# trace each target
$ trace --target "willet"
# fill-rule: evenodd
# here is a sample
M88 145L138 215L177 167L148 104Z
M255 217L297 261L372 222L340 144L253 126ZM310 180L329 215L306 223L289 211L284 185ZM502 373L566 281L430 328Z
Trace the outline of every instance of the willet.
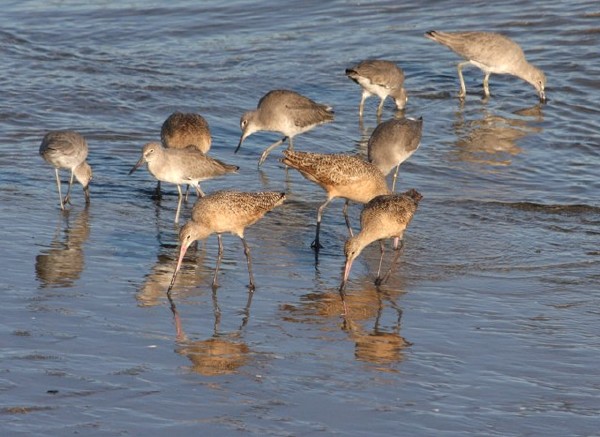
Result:
M466 89L462 72L464 66L471 64L481 69L484 73L483 85L485 97L490 95L488 82L491 74L508 74L518 77L534 86L542 102L546 100L545 91L546 77L542 71L529 63L526 59L522 49L518 44L507 37L497 33L487 32L447 32L429 31L424 36L446 46L467 61L458 64L457 69L461 87L459 96L462 100L466 95Z
M210 149L212 142L211 134L208 123L201 115L194 113L190 113L174 112L165 120L161 128L161 140L163 147L181 149L188 147L193 147L206 154ZM160 181L159 179L155 192L155 197L160 197ZM189 184L186 189L186 201L189 190Z
M323 212L325 208L334 198L339 197L346 199L343 212L350 235L352 235L352 231L347 213L349 201L353 201L361 203L366 203L376 196L390 193L385 177L375 165L354 156L339 154L324 154L301 152L286 150L282 162L287 165L299 171L305 178L318 184L327 192L327 200L318 208L317 215L316 237L310 246L317 250L322 247L319 241L320 225Z
M281 133L285 137L266 148L262 154L258 164L260 166L274 148L288 140L288 149L293 150L293 137L299 134L310 130L318 125L333 121L334 113L330 106L318 103L293 91L285 90L271 90L259 100L256 110L248 111L242 115L240 122L242 133L239 143L235 151L237 153L245 139L253 133L259 131L269 131Z
M247 261L250 282L248 287L252 290L255 288L252 267L251 257L249 248L244 237L245 228L255 223L271 210L285 201L285 193L273 192L248 192L220 191L201 198L196 202L192 211L192 219L183 226L179 233L180 250L178 262L168 292L171 290L185 254L188 248L194 241L204 239L216 232L218 240L218 257L213 282L213 287L219 286L217 277L223 252L222 238L221 234L227 232L239 236L242 241Z
M346 69L345 73L348 77L361 86L362 90L362 94L359 106L359 117L363 117L364 104L365 100L372 95L377 95L381 100L377 110L377 116L381 115L385 99L390 95L394 100L397 110L403 110L408 99L407 94L404 88L404 74L401 68L391 61L381 60L365 60L350 68Z
M393 177L392 191L394 191L400 164L406 160L416 151L420 144L423 123L422 116L417 120L411 118L391 119L381 123L374 130L368 142L368 160L374 164L387 176L394 167L397 167Z
M412 188L403 194L394 194L377 196L365 205L360 217L361 231L355 236L351 237L346 241L344 249L346 260L340 291L344 290L354 261L366 246L375 241L380 240L381 256L377 276L375 283L378 285L386 281L399 254L399 241L403 239L403 234L414 215L422 195ZM383 239L394 238L394 248L397 252L388 272L382 279L380 275L384 251Z
M92 179L92 171L90 166L86 161L88 153L88 146L84 137L75 131L67 130L61 131L52 131L47 133L44 137L39 148L39 152L43 159L54 167L61 209L65 210L65 205L70 202L70 193L74 178L82 185L86 204L90 204L89 183ZM63 168L71 171L70 179L67 193L64 199L62 197L59 170Z
M238 171L239 167L221 162L208 156L192 147L181 149L163 148L160 143L150 142L143 146L142 154L139 160L128 173L131 174L144 163L148 163L148 169L153 176L160 181L176 184L179 195L179 202L175 222L178 222L179 210L182 198L181 184L191 184L196 190L198 197L204 196L199 184L200 181L214 178L229 173L234 173Z

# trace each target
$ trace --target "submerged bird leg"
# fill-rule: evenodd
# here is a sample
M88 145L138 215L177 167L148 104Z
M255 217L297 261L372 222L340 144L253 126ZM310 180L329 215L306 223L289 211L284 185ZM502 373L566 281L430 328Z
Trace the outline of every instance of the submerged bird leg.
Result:
M315 239L311 244L311 248L318 250L323 247L320 243L319 241L320 227L322 215L325 208L330 202L333 199L328 199L318 208L317 215L317 219L316 234Z
M486 72L484 77L483 82L484 95L486 98L490 96L489 87L489 78L491 73L490 72Z
M218 277L217 277L220 266L223 253L223 249L222 238L221 234L217 234L218 244L218 254L216 263L215 274L214 272L212 287L216 289L219 285L218 284Z
M255 288L254 280L252 270L252 263L251 259L250 250L244 237L240 237L242 241L244 248L244 253L246 257L247 261L248 270L250 283L249 284L249 288L252 292Z
M399 237L395 237L394 242L394 248L395 254L393 259L388 270L384 276L381 280L377 285L381 285L385 283L389 278L394 268L394 267L398 260L401 253L401 249L403 248L403 240L400 240ZM402 242L398 245L398 241Z
M243 312L242 312L244 316L242 320L242 322L239 328L239 331L243 330L247 324L250 316L250 307L252 302L253 294L254 296L253 290L250 290L248 294L248 299L245 307L244 308Z
M162 182L158 181L154 192L152 196L153 199L160 199L161 197L161 183Z
M282 144L288 137L283 137L283 138L279 140L267 147L261 155L258 165L260 167L266 159L267 157L273 149Z
M55 168L55 173L57 185L58 192L60 205L61 209L63 210L65 209L61 192L61 184L59 172L58 168Z
M377 274L375 281L375 285L379 285L382 283L381 280L381 275L380 277L381 270L384 254L385 249L384 244L384 240L382 239L383 240L379 240L380 246L380 254L381 252L380 259Z
M72 170L69 183L67 193L63 201L64 205L69 204L70 204L70 195L71 189L74 179L74 173Z
M391 191L393 192L395 191L395 187L399 170L400 165L399 163L396 167L395 174L394 172L392 187Z
M462 68L465 66L471 64L469 63L471 62L467 61L466 62L462 62L457 65L457 69L460 82L461 90L458 96L462 99L465 98L466 94L466 88L462 72Z
M347 213L348 206L349 204L349 200L346 200L346 201L343 208L343 213L348 230L351 237L353 236L353 232L350 224L349 217Z

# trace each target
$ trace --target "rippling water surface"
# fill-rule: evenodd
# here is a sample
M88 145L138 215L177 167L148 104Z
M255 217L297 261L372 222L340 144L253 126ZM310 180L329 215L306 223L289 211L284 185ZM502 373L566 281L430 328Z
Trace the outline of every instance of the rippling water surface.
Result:
M430 2L415 7L398 2L275 2L174 0L167 2L26 1L5 3L0 20L0 128L1 280L0 422L4 435L184 435L397 435L592 436L600 430L600 340L600 184L599 180L600 8L595 2ZM416 188L425 196L407 232L399 264L384 287L373 286L379 252L377 245L367 248L354 265L348 290L349 317L342 319L338 292L346 233L339 199L326 208L322 232L325 245L317 261L311 248L317 206L326 199L322 190L292 170L286 173L277 148L258 172L256 163L264 147L278 138L270 132L252 135L236 155L240 115L272 88L290 88L335 108L336 121L295 138L298 150L365 154L368 137L376 125L376 97L367 101L364 124L358 124L359 88L345 77L344 68L366 57L398 61L405 71L409 100L405 115L425 118L422 146L401 168L399 189ZM288 201L247 231L258 289L249 297L246 266L240 239L227 235L219 289L213 294L211 283L218 245L214 236L188 254L170 302L165 294L177 256L176 189L167 185L161 203L150 199L155 182L145 170L127 176L145 142L158 139L162 122L174 110L200 112L209 122L213 135L212 156L241 167L240 174L202 183L206 192L224 188L287 191ZM521 43L530 61L546 72L548 104L540 105L532 86L509 76L491 76L492 99L481 101L481 71L466 68L467 100L458 102L457 55L422 36L428 30L498 30ZM38 155L39 144L46 130L75 128L88 138L93 175L91 205L86 210L79 184L68 212L60 213L52 169ZM353 204L349 213L356 228L360 207ZM383 119L395 116L392 103L386 102ZM190 217L191 201L182 210L182 218Z

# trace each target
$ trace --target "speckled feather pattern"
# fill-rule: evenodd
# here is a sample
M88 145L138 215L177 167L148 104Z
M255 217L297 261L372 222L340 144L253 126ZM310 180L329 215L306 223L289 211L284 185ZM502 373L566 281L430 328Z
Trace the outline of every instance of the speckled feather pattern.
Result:
M271 210L285 201L285 193L277 192L250 192L228 191L218 191L197 200L192 211L192 221L209 233L230 232L242 236L245 228L255 223Z
M349 186L360 184L369 183L378 194L382 194L389 191L385 178L376 166L356 156L337 154L326 154L320 153L298 152L291 150L286 150L282 153L286 156L281 162L299 171L304 177L317 183L323 187L344 186Z
M164 147L169 148L176 148L180 149L192 146L202 152L207 153L211 146L212 140L208 123L200 114L175 112L168 117L163 124L161 130L161 140Z

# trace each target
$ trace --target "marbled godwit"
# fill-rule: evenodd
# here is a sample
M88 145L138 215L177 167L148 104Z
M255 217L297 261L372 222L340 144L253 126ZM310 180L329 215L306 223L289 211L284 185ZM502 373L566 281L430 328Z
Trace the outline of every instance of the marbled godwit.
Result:
M391 119L379 124L372 133L368 143L368 160L374 164L387 176L394 167L397 167L393 177L392 191L394 191L400 164L410 157L419 147L422 134L422 127L423 123L422 116L417 120L411 118Z
M208 152L211 146L212 141L209 126L207 122L201 115L194 113L188 113L174 112L164 122L161 129L161 139L162 143L165 148L175 148L180 149L192 146L204 153Z
M206 154L210 149L212 142L211 134L208 123L201 115L194 113L190 113L174 112L165 120L161 128L161 140L163 147L181 149L191 146ZM155 196L160 198L160 179L156 186ZM186 201L189 188L189 184L186 190Z
M178 262L168 292L171 290L185 254L188 248L194 241L204 239L216 232L218 240L218 257L213 282L213 287L218 287L217 277L223 252L223 248L221 234L227 232L239 236L243 244L247 262L250 281L249 286L251 290L255 288L249 248L244 237L244 229L253 224L263 217L266 213L285 201L285 193L273 192L258 192L254 193L246 192L220 191L198 199L192 211L192 219L185 224L179 232L180 252Z
M340 291L344 291L353 262L365 247L376 240L380 240L381 256L376 282L379 286L383 281L380 275L384 251L383 239L394 238L394 250L397 250L397 254L391 265L389 273L399 253L399 242L402 238L405 230L415 214L418 204L422 197L416 190L412 189L402 194L394 194L377 196L365 205L360 217L361 231L355 236L351 237L346 241L344 249L346 259L343 278L340 287Z
M229 173L236 173L239 167L227 164L208 156L192 147L181 149L163 148L160 143L152 142L143 146L141 158L132 168L129 173L130 175L147 161L150 172L157 180L176 184L179 195L179 202L175 222L177 222L180 204L182 197L181 184L188 184L194 186L199 197L204 195L200 187L199 182Z
M260 166L274 148L288 140L288 149L293 150L293 136L310 130L318 125L333 121L334 113L331 107L323 104L319 104L293 91L285 90L272 90L263 96L258 103L256 110L248 111L242 115L240 122L242 133L239 143L235 151L237 153L245 139L253 133L259 131L269 131L281 133L284 137L271 145L263 152L258 164Z
M320 225L323 212L325 208L334 198L339 197L346 199L343 211L347 226L351 236L352 232L347 213L348 201L353 201L361 203L366 203L376 196L390 193L384 176L375 165L353 156L338 154L324 154L301 152L286 150L282 162L287 165L297 170L306 178L320 185L327 193L327 200L318 208L317 217L316 236L311 246L317 250L322 247L319 241Z
M367 98L372 95L377 95L381 100L377 110L377 116L381 115L385 99L390 95L394 100L397 110L403 110L408 99L404 86L404 74L401 68L391 61L381 60L365 60L350 68L346 69L345 73L348 77L361 86L362 90L361 100L359 106L359 117L363 117L364 103Z
M89 183L92 179L92 169L86 161L88 153L88 146L84 137L75 131L65 130L63 131L52 131L47 133L44 137L39 148L39 152L43 159L54 167L61 209L65 210L65 205L70 202L70 193L74 178L82 185L86 204L90 203ZM71 172L67 193L63 201L61 191L61 183L59 173L60 168L69 169Z
M497 33L487 32L447 32L429 31L424 36L446 46L467 61L458 64L457 69L461 87L459 96L462 100L466 95L466 89L462 72L464 66L471 64L481 69L484 73L483 85L485 97L490 97L488 82L491 74L508 74L518 77L534 86L542 102L546 100L545 91L546 77L542 71L529 63L526 59L522 49L518 44L507 37Z
M344 275L340 288L340 292L345 289L353 262L363 249L373 242L379 240L381 251L381 257L377 274L376 284L381 284L381 266L384 251L383 240L387 238L394 238L394 251L399 249L398 243L403 237L406 228L412 219L423 196L415 188L400 194L391 194L376 197L366 204L360 215L360 222L361 230L357 235L349 238L344 247L344 253L346 257L346 264L344 268Z

